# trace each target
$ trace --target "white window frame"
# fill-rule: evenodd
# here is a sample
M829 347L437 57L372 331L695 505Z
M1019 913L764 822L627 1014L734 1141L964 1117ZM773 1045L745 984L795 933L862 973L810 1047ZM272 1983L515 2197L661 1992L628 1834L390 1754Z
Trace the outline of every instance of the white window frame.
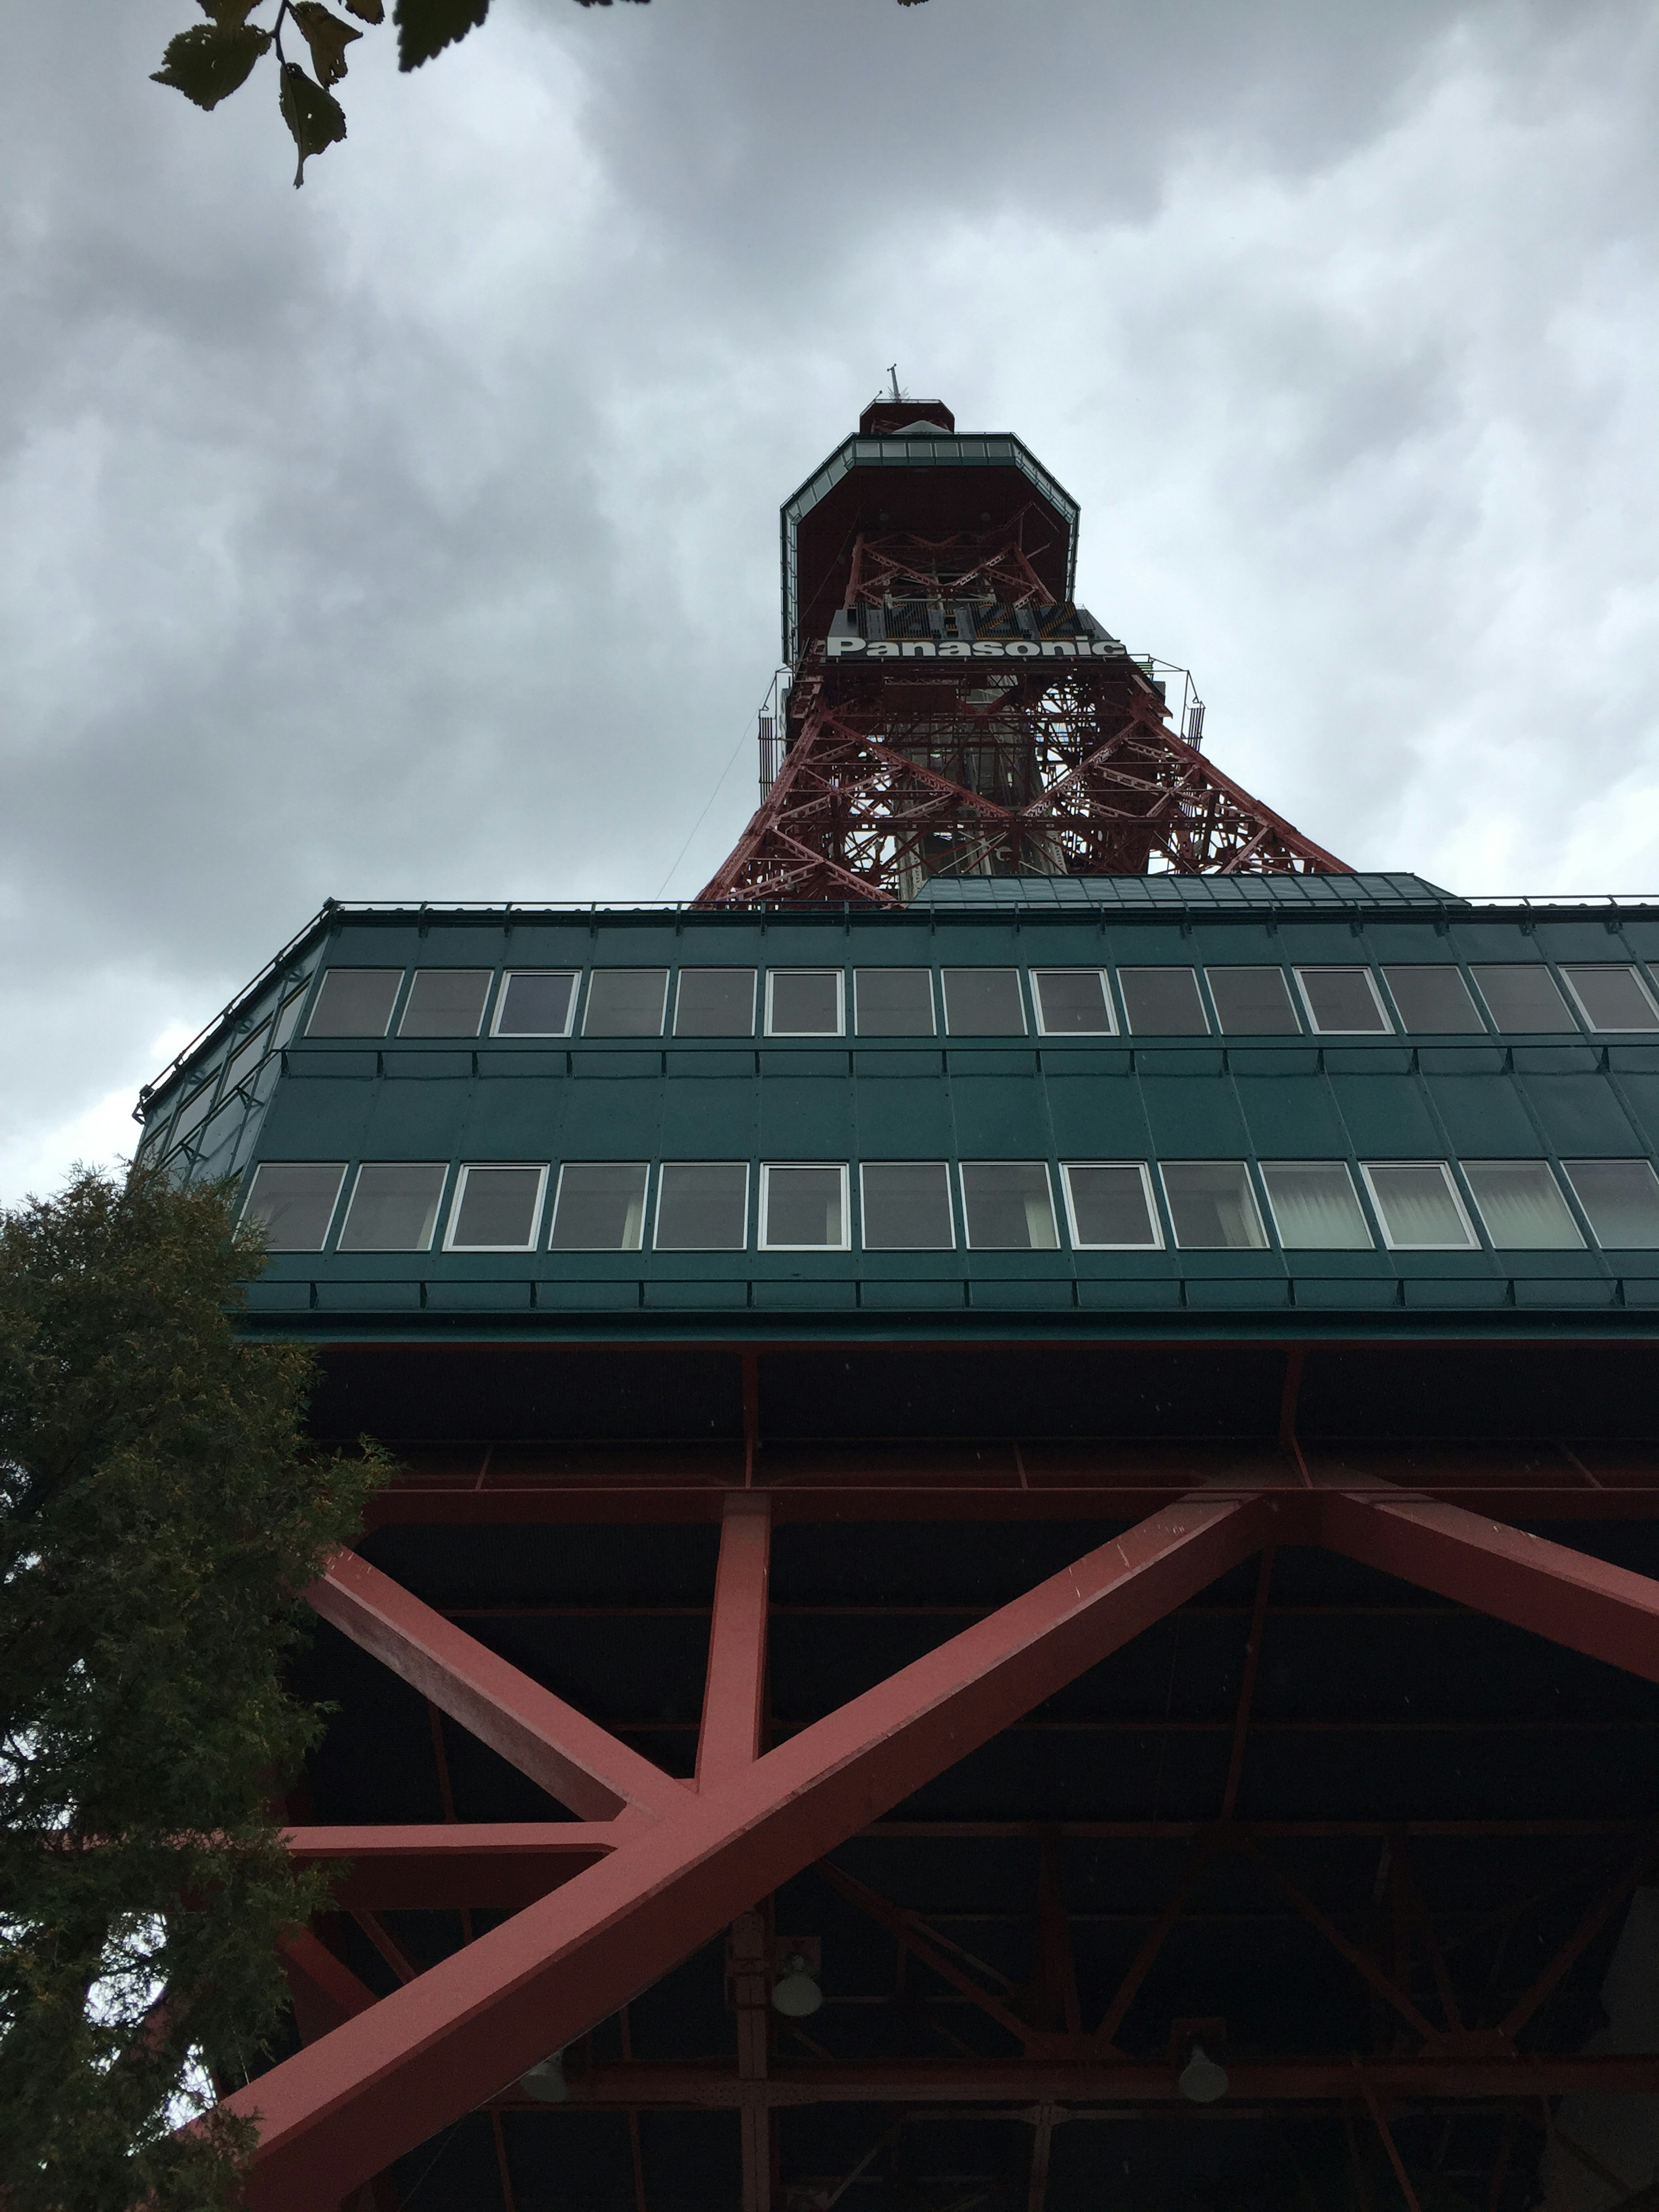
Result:
M878 1034L888 1038L910 1034L936 1036L939 1033L939 994L934 970L925 963L912 962L896 962L890 964L901 972L922 974L927 979L929 1006L930 1026L926 1031L902 1032L884 1031ZM855 965L854 969L854 1035L863 1035L859 1028L858 996L858 975L862 972L872 972L872 968L861 970Z
M1164 1224L1147 1162L1139 1160L1085 1160L1059 1163L1067 1231L1073 1249L1079 1251L1115 1251L1145 1252L1166 1249ZM1132 1168L1139 1171L1153 1237L1151 1242L1129 1244L1094 1243L1083 1239L1079 1228L1070 1180L1073 1169Z
M846 969L822 964L767 968L764 1036L809 1039L846 1036ZM774 978L779 975L833 975L836 981L837 1027L833 1030L780 1030L775 1027L773 1019Z
M1640 1037L1654 1036L1653 1030L1601 1027L1596 1024L1575 986L1568 964L1558 962L1560 982L1564 983L1570 1003L1589 1035ZM1639 993L1659 1018L1659 1006L1639 967L1633 962L1608 962L1576 961L1571 965L1581 968L1601 967L1626 973L1635 982Z
M750 1227L751 1162L747 1159L659 1159L655 1164L655 1197L650 1206L652 1227L652 1250L665 1249L672 1254L747 1252L750 1249ZM742 1243L738 1246L659 1248L658 1242L661 1200L667 1168L706 1166L741 1167L744 1174L744 1232Z
M834 1161L792 1159L760 1162L759 1201L757 1231L757 1250L774 1252L821 1252L849 1251L852 1248L850 1191L848 1163ZM779 1169L837 1170L840 1178L842 1239L837 1243L787 1244L771 1242L768 1235L771 1173Z
M875 1159L859 1162L860 1249L902 1256L908 1253L937 1252L959 1249L957 1213L957 1194L953 1192L949 1160L908 1160ZM872 1248L865 1241L866 1213L864 1179L867 1169L873 1167L924 1167L941 1169L944 1176L951 1240L946 1246L903 1246L883 1245Z
M441 1249L447 1252L531 1252L538 1249L549 1175L549 1164L521 1161L488 1160L463 1163L459 1164L450 1198L447 1224ZM538 1179L532 1219L532 1231L527 1243L498 1245L468 1244L458 1245L454 1241L466 1187L473 1170L538 1170Z
M546 1248L550 1256L573 1256L578 1253L643 1251L648 1222L654 1227L653 1207L653 1164L646 1160L598 1160L589 1158L580 1159L565 1159L559 1162L551 1207L547 1210L544 1225ZM623 1168L640 1167L645 1172L644 1195L641 1211L639 1238L634 1245L554 1248L551 1240L562 1194L563 1180L568 1169L595 1166Z
M1352 1163L1345 1158L1274 1158L1265 1159L1258 1158L1252 1163L1255 1181L1259 1182L1265 1204L1264 1224L1271 1231L1275 1249L1291 1255L1325 1250L1374 1251L1376 1248L1374 1239L1361 1246L1287 1246L1277 1213L1269 1170L1273 1168L1340 1168L1346 1176L1350 1193L1353 1197L1369 1239L1371 1224L1366 1219L1366 1206L1354 1183ZM1366 1192L1380 1227L1382 1218L1376 1206L1375 1195L1367 1185Z
M1281 1249L1277 1238L1277 1226L1269 1205L1264 1212L1263 1194L1249 1158L1235 1155L1203 1158L1191 1156L1158 1161L1159 1184L1168 1215L1173 1247L1178 1251L1237 1251L1273 1252ZM1172 1167L1224 1165L1239 1164L1243 1168L1245 1185L1263 1241L1260 1245L1183 1245L1176 1227L1175 1206L1167 1185L1167 1170Z
M356 1161L350 1177L350 1194L332 1234L333 1247L337 1252L338 1240L347 1224L364 1170L369 1166L439 1167L443 1171L434 1218L434 1229L425 1244L417 1246L356 1247L343 1256L350 1257L379 1254L432 1252L438 1235L438 1225L446 1219L446 1201L450 1182L451 1161L362 1158Z
M1027 969L1027 980L1038 1036L1063 1037L1116 1036L1119 1033L1117 1011L1109 969L1103 967L1095 968L1079 965L1056 965L1052 963ZM1039 978L1044 975L1066 973L1094 974L1099 977L1105 1009L1107 1027L1100 1030L1070 1030L1050 1031L1045 1027Z
M756 966L747 963L685 963L674 971L672 1012L666 1030L672 1037L684 1037L693 1040L714 1036L716 1042L754 1037L758 995L758 976ZM678 1026L681 993L685 975L706 974L748 975L750 983L750 1023L746 1032L681 1030Z
M582 1011L582 1036L587 1036L586 1023L590 1014L594 978L602 975L659 973L662 975L662 994L656 1030L595 1033L603 1043L625 1048L629 1041L653 1036L661 1039L665 1027L671 969L666 963L659 969L653 964L643 963L630 966L596 967L587 969L586 995Z
M1050 1164L1045 1159L974 1158L957 1161L957 1195L961 1208L964 1249L971 1250L1013 1252L1066 1251L1060 1212L1055 1208ZM971 1235L971 1218L966 1193L965 1170L980 1166L1006 1167L1037 1166L1044 1176L1051 1217L1055 1225L1057 1243L1054 1247L975 1245Z
M1489 1249L1471 1214L1449 1162L1441 1158L1396 1158L1358 1163L1365 1193L1386 1249L1409 1252L1451 1251L1483 1251ZM1389 1226L1387 1212L1379 1198L1371 1174L1372 1167L1437 1168L1468 1235L1467 1244L1396 1244Z
M576 1008L581 992L583 969L561 968L504 969L498 981L489 1033L492 1038L501 1035L500 1026L511 981L517 975L569 975L572 987L565 1025L562 1030L543 1031L516 1031L507 1033L510 1038L528 1039L544 1036L569 1036L573 1033Z
M1316 1036L1371 1037L1398 1035L1389 1006L1379 989L1376 976L1370 964L1350 962L1310 963L1293 968L1310 1033ZM1304 978L1305 973L1318 970L1363 975L1382 1024L1379 1030L1338 1030L1321 1028Z
M939 994L944 1016L945 1035L969 1038L976 1036L994 1038L1030 1034L1030 1011L1026 1003L1027 994L1020 967L1000 963L982 962L979 963L954 963L939 969ZM951 1024L947 976L951 972L972 973L976 968L1013 975L1023 1027L1017 1032L953 1030Z
M317 1246L281 1248L271 1255L276 1258L306 1252L320 1253L327 1250L338 1224L342 1223L341 1201L349 1167L349 1162L320 1161L255 1160L246 1172L246 1192L237 1210L238 1226L243 1222L257 1184L259 1173L264 1168L295 1166L338 1168L338 1176L322 1239Z

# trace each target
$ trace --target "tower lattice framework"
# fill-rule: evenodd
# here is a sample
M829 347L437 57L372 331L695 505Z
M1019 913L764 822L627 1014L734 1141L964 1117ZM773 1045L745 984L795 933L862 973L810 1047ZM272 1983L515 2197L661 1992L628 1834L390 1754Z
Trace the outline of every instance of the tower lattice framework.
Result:
M987 489L953 449L998 441L939 440L938 403L903 403L933 409L933 419L910 425L950 460L891 474L896 435L848 441L854 459L834 491L863 504L827 560L830 587L790 608L790 507L786 507L786 640L793 665L774 780L732 853L698 896L699 904L866 902L901 905L932 875L1347 872L1347 866L1218 769L1173 725L1164 690L1152 672L1054 585L1074 564L1075 510L1058 490L954 531L915 526L917 515L945 517ZM801 526L798 570L812 549ZM876 481L860 494L860 468Z

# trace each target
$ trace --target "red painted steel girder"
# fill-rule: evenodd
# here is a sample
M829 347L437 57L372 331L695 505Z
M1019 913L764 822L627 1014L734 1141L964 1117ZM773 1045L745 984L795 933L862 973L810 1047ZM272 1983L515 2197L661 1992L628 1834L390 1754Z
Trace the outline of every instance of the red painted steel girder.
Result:
M260 2136L246 2191L259 2212L301 2212L338 2199L424 2136L474 2107L552 2049L566 2045L714 1936L739 1912L1098 1662L1257 1547L1272 1528L1271 1502L1194 1499L1153 1516L701 1796L685 1792L670 1817L639 1824L616 1852L228 2100L228 2109L259 2118Z

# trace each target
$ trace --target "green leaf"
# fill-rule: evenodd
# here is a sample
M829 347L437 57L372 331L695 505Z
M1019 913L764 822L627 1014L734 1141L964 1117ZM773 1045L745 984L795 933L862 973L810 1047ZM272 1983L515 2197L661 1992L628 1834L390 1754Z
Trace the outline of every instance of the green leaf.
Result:
M228 28L241 28L252 7L261 3L261 0L198 0L198 5L221 27Z
M201 24L174 36L166 48L162 69L153 74L153 81L178 89L199 107L209 111L242 84L271 43L270 34L255 26Z
M360 19L374 25L381 24L385 19L384 0L343 0L348 11Z
M279 88L280 110L299 150L295 182L296 189L302 184L305 160L346 137L346 121L342 109L328 93L319 88L297 64L283 64Z
M406 72L422 65L449 45L459 41L485 20L490 0L397 0L393 16L398 30L399 69Z
M325 88L339 81L347 72L345 49L349 44L363 35L342 21L318 0L294 0L289 11L310 48L315 76Z

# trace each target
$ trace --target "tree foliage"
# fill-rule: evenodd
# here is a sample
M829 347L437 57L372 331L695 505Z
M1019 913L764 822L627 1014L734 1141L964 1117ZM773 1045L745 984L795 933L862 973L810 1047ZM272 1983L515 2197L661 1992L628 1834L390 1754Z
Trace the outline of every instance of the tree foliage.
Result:
M312 1373L307 1350L247 1342L233 1325L240 1284L262 1265L257 1236L236 1234L222 1192L175 1189L154 1171L120 1181L82 1171L61 1195L0 1216L0 2201L9 2212L200 2212L230 2203L250 2130L210 2112L212 2085L239 2086L285 2000L276 1942L324 1902L318 1883L289 1869L270 1802L278 1778L293 1774L319 1719L286 1692L282 1676L307 1613L295 1596L356 1526L387 1465L374 1449L344 1461L310 1447L301 1425Z
M276 15L269 31L246 20L270 0L198 0L210 19L173 37L154 81L179 90L204 110L210 110L246 81L263 56L274 47L278 65L278 106L298 149L295 185L302 184L306 160L347 136L344 111L330 89L348 74L346 47L364 35L317 0L277 0ZM484 22L491 0L396 0L392 11L401 71L416 69ZM385 22L385 0L341 0L348 13L370 27ZM312 57L312 76L283 49L282 29L291 21ZM611 6L614 0L577 0L581 7ZM897 0L901 6L922 4L922 0Z

